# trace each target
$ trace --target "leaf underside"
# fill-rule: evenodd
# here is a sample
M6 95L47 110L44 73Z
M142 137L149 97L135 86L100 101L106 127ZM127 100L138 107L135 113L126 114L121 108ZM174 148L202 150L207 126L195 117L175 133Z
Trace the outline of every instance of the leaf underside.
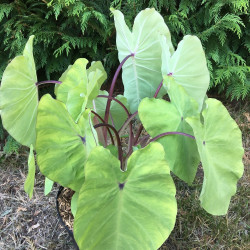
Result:
M31 36L28 41L23 52L23 55L15 57L6 68L3 74L0 91L0 106L2 122L4 127L15 140L24 145L30 147L31 144L35 145L36 133L35 129L36 123L38 100L38 91L36 85L37 79L35 65L33 55L33 42L34 36Z

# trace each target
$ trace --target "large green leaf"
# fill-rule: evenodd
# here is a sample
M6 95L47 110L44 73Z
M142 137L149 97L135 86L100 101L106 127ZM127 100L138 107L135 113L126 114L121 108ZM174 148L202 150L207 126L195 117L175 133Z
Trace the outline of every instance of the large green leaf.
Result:
M35 172L36 168L35 163L35 159L33 151L33 146L31 143L30 147L30 151L28 161L28 174L25 181L24 188L25 192L28 194L30 199L32 198L33 194L34 185L35 181Z
M167 37L167 43L173 53L173 48L169 30L162 17L158 12L153 9L145 9L138 14L134 20L133 31L131 32L125 22L123 14L117 10L113 10L116 30L117 34L116 39L117 48L119 53L119 58L120 62L127 56L133 53L134 55L127 60L123 67L122 77L125 91L124 95L127 99L132 113L137 110L140 102L144 97L153 97L156 90L162 79L161 72L161 49L160 42L158 38L158 33L160 33Z
M225 107L218 100L209 98L206 102L207 108L202 113L204 120L204 124L201 124L199 117L186 118L187 122L192 126L196 140L204 171L204 178L203 185L200 197L202 207L211 214L216 215L223 215L227 213L228 207L230 202L231 196L236 193L236 183L243 173L243 167L242 158L244 151L242 147L242 143L241 132L236 123L230 116Z
M186 117L192 116L197 114L197 102L189 97L184 89L172 81L170 89L171 103L161 99L150 98L145 98L141 103L139 107L139 116L143 125L151 137L154 137L162 133L169 132L182 132L193 135L193 131L189 124L185 120ZM163 145L166 153L166 161L169 162L170 168L178 177L190 184L191 184L194 179L200 159L195 140L194 139L181 135L168 135L157 140L159 142ZM178 102L175 102L177 98Z
M59 79L59 81L63 82L65 79L68 73L68 72L72 66L73 65L69 65L68 67L63 73ZM58 93L58 86L59 88L60 84L55 84L54 91L56 97Z
M67 111L65 106L63 103L53 99L50 95L44 95L41 100L38 108L37 129L37 142L36 146L37 156L37 161L41 172L51 180L57 182L64 187L68 187L74 190L79 190L84 180L84 167L88 151L86 146L87 140L84 138L88 129L89 131L90 122L88 117L89 113L89 109L85 111L79 121L79 124L76 124ZM91 143L89 139L87 143Z
M91 113L90 109L86 110L85 111L82 115L79 120L78 125L81 128L85 128L84 135L84 143L86 147L86 152L87 156L88 156L94 147L98 145L98 138L97 133L93 126L91 118Z
M61 77L63 81L62 82L58 87L56 91L57 95L57 99L61 101L66 104L68 110L74 120L78 120L77 119L81 112L83 104L87 102L85 93L87 92L87 88L86 88L88 80L87 77L86 65L88 64L88 60L83 58L78 58L75 62L70 68L69 67L63 76Z
M165 37L162 35L160 39L162 48L162 74L167 75L166 80L166 84L173 79L175 82L184 87L188 94L198 102L199 106L199 110L201 110L204 98L209 85L209 72L207 66L205 54L202 47L200 40L195 36L187 35L183 39L178 45L177 50L171 56L167 42Z
M87 162L85 170L85 182L80 191L77 204L77 211L74 223L74 236L80 249L91 249L100 250L107 249L111 250L148 249L158 249L164 242L174 227L177 209L175 194L175 187L169 172L169 168L164 159L164 150L159 143L155 142L142 149L138 150L131 155L127 164L127 171L121 172L119 161L106 149L102 147L95 148L91 153Z
M28 41L23 52L23 55L15 57L6 68L3 74L0 91L0 107L3 126L15 140L24 145L30 147L31 144L35 145L36 136L35 127L37 114L38 98L38 93L36 85L37 79L35 65L33 57L33 42L34 36L31 36Z
M128 117L127 114L120 104L112 100L110 108L109 124L113 124L116 129L119 130ZM93 100L93 110L104 119L106 109L107 99L108 98L97 98ZM127 99L122 95L117 95L116 98L118 100L124 104L124 106L128 108ZM100 91L99 94L102 95L108 95L108 92L106 91Z
M107 77L106 73L101 63L99 62L99 67L96 67L98 63L98 62L95 62L90 68L90 69L88 72L88 82L87 91L88 103L90 103L92 102L94 98L96 98L99 93L101 86L106 79Z
M82 58L76 60L74 64L70 67L67 70L61 77L62 83L55 90L56 95L57 99L65 103L69 112L75 121L78 121L88 102L91 102L98 94L100 88L103 82L106 78L106 73L101 63L101 62L93 62L91 66L87 71L86 66L89 60Z
M90 84L90 86L88 90L88 97L89 101L92 101L99 93L100 88L103 83L107 78L107 75L103 66L101 62L99 61L94 61L96 62L92 62L90 67L87 70L88 77Z

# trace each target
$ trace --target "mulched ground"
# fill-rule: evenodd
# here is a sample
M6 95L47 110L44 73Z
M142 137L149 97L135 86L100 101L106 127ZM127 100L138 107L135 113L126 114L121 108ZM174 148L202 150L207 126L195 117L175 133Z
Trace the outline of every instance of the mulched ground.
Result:
M68 250L75 249L71 239L64 227L60 225L57 215L56 208L56 196L59 187L55 185L52 191L48 196L44 196L43 192L44 184L44 178L37 170L34 197L30 201L23 189L26 173L27 175L27 160L28 152L23 147L18 155L6 156L0 153L0 250L17 249L17 250L28 249L53 249ZM189 188L186 184L175 178L177 188L178 210L176 225L172 233L167 242L166 241L160 250L169 249L228 249L237 250L250 249L249 240L249 215L248 200L250 195L249 188L250 143L249 132L250 125L249 106L243 106L230 105L229 109L243 131L243 140L245 151L244 160L245 170L244 175L241 179L238 184L237 194L232 198L228 215L217 217L208 214L199 206L199 197L202 181L202 171L199 172L193 186Z
M22 156L17 156L13 155L6 158L1 158L0 167L0 250L16 249L20 250L35 249L54 249L67 250L74 249L71 240L66 231L60 224L57 216L55 198L59 187L54 187L52 191L48 196L44 196L43 192L44 184L44 178L39 172L36 176L36 183L33 198L30 200L24 191L23 187L27 170L26 162L27 158L24 151Z

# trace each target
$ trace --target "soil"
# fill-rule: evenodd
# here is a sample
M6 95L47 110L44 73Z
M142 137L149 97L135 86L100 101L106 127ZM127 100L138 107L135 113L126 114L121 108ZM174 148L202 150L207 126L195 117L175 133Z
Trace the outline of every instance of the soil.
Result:
M57 200L58 200L58 207L59 213L65 226L67 226L69 230L73 231L73 226L74 218L72 213L71 212L71 200L74 193L75 192L68 188L63 188Z
M56 197L59 186L54 185L52 192L47 196L44 195L44 178L37 170L35 187L33 197L30 201L23 187L27 172L27 164L28 150L23 148L22 149L19 155L4 156L0 154L0 250L33 250L37 249L58 250L71 250L75 249L71 239L63 226L59 222L56 210Z

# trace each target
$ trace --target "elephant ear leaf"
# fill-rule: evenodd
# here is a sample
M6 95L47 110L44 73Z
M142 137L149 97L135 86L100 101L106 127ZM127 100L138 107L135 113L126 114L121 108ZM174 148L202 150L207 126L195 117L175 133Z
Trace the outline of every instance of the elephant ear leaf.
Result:
M36 84L37 80L35 65L33 55L33 42L34 36L31 36L28 41L24 49L23 55L15 57L8 65L3 74L0 91L0 107L3 126L15 140L24 145L30 147L31 144L35 145L36 135L35 127L37 115L38 97L38 92Z
M74 221L74 236L80 249L157 249L162 245L174 227L177 210L175 195L175 187L167 164L164 158L164 150L159 143L155 142L142 149L140 149L133 153L128 160L126 172L121 171L119 161L111 154L109 150L102 147L97 147L91 152L85 168L85 182L80 191L77 202L77 209Z
M30 150L28 161L28 173L27 177L25 181L24 188L25 192L28 194L30 199L32 198L33 194L34 185L35 181L35 172L36 168L35 163L35 159L33 150L33 146L31 143Z
M68 72L72 66L73 65L69 65L68 67L63 73L59 79L59 81L63 82L65 79L68 73ZM60 84L55 84L54 91L55 96L57 96L58 92L58 86L59 88Z
M120 63L127 55L134 55L128 59L123 66L122 76L124 87L124 95L127 99L132 113L137 111L140 101L145 97L153 97L156 90L162 79L161 74L161 48L158 36L159 32L166 36L169 48L173 53L173 48L169 30L162 17L155 9L145 9L138 14L135 19L132 32L129 29L125 22L123 14L117 10L112 10L114 16L116 31L116 41ZM162 90L159 95L163 94Z
M79 190L84 181L84 167L87 156L86 141L85 135L89 125L88 116L89 110L87 110L82 114L86 119L81 117L77 125L67 111L66 107L63 103L53 99L50 95L44 95L41 100L38 108L37 129L37 141L36 148L38 165L42 173L52 181L57 182L64 187L68 187L76 191Z
M83 104L87 102L86 94L85 94L87 91L86 87L88 79L87 78L87 72L86 68L88 61L89 60L82 58L78 58L75 62L62 76L62 83L61 85L57 87L56 91L57 95L56 95L58 100L63 102L66 106L73 119L76 121L81 112Z
M87 72L89 81L88 92L88 97L90 103L99 93L100 88L103 83L107 78L107 74L101 62L99 61L94 61L96 62L92 62L91 66L87 69Z
M99 93L101 86L106 79L107 77L107 75L101 63L99 61L100 65L101 65L98 69L98 67L94 70L88 71L88 81L87 90L88 104L92 103L92 101L96 98ZM97 64L99 62L94 62ZM93 66L94 68L94 65Z
M202 113L204 120L204 124L201 124L198 117L187 118L186 121L190 124L193 129L196 140L204 171L204 178L203 185L200 197L202 207L208 212L214 215L223 215L227 213L231 197L236 193L236 186L238 179L243 175L243 167L242 158L244 151L242 145L242 138L241 132L236 123L231 117L225 107L217 99L206 99L207 108Z
M168 44L166 43L164 35L160 37L162 49L162 74L167 76L165 79L168 88L168 82L173 80L184 88L189 95L197 101L199 106L199 110L201 110L206 92L208 88L210 79L208 70L206 60L205 54L200 41L196 36L186 35L183 39L178 45L177 49L171 57Z
M193 135L193 131L189 124L185 120L186 117L192 116L197 114L198 105L196 101L189 97L182 86L178 86L175 82L171 82L171 86L169 90L171 98L171 103L161 99L150 98L145 98L141 103L139 107L139 116L143 125L151 137L154 137L160 134L168 132L179 132ZM195 140L191 138L181 135L175 134L163 137L157 140L164 147L166 155L166 161L169 162L170 168L174 174L189 184L191 184L195 177L200 159Z
M56 95L58 100L62 101L66 106L73 119L76 121L78 121L82 113L83 113L88 102L91 102L98 94L100 88L107 76L101 62L94 62L88 70L86 68L88 61L89 60L82 58L76 60L74 64L64 72L65 73L61 76L62 84L55 89Z

